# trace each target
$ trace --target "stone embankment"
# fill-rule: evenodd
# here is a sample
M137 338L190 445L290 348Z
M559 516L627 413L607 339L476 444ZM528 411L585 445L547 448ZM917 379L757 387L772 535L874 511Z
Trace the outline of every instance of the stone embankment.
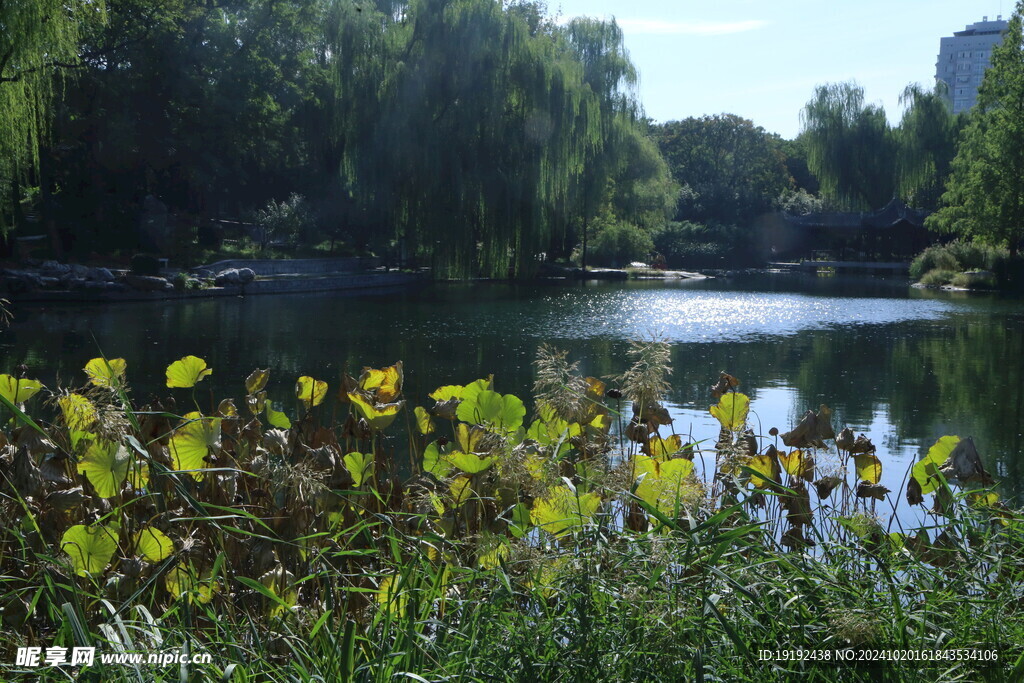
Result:
M385 288L407 285L421 280L420 274L381 270L376 259L340 258L334 259L258 260L222 261L186 271L162 268L159 275L145 275L122 270L45 261L41 263L0 269L0 287L7 298L16 301L124 301L205 297L254 294L289 293Z

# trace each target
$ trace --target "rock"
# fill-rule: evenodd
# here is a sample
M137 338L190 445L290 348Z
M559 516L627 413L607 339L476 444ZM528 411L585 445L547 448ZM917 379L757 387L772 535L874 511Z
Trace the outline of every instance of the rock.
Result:
M174 289L173 285L164 278L157 276L130 275L125 278L126 283L134 289L142 291L165 291Z
M243 285L253 281L255 278L255 273L252 269L246 268L236 269L231 267L216 274L214 283L218 286L233 285Z
M43 262L40 268L43 276L58 278L68 274L72 271L71 266L52 260L48 260Z
M215 278L216 274L212 270L205 268L198 268L191 271L191 272L195 277L203 279L211 279Z
M71 276L78 278L84 279L88 277L91 269L89 267L79 264L71 264L69 267Z
M88 270L86 277L86 279L96 282L113 282L116 278L109 269L101 267L96 267Z
M38 280L41 286L40 287L53 289L61 287L62 280L56 277L40 276Z
M20 271L9 271L4 282L6 291L12 294L18 294L27 292L43 287L41 279L37 274Z

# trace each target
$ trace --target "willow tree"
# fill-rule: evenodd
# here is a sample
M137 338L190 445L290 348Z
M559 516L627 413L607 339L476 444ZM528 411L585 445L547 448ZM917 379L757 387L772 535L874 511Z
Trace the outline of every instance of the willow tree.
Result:
M625 157L622 153L627 142L629 129L636 124L638 108L635 92L637 73L625 50L623 33L614 20L604 21L588 17L579 17L570 21L566 27L566 35L583 70L583 79L597 116L586 121L582 130L585 156L582 172L576 179L575 188L576 219L579 223L581 240L581 268L586 269L589 224L600 212L607 193L609 181L614 177Z
M39 149L48 129L52 104L56 93L55 73L63 67L76 64L82 35L87 24L103 21L105 4L100 0L15 0L0 3L0 131L0 181L8 190L0 201L0 226L5 230L10 227L9 214L19 199L18 185L28 172L38 171L40 160Z
M882 107L864 103L864 89L852 82L817 86L813 99L808 102L801 113L802 135L806 143L809 168L819 181L821 193L839 205L851 210L879 208L892 198L895 187L895 144Z
M930 210L936 209L951 167L951 162L955 155L957 138L966 117L953 115L942 91L944 84L940 84L932 91L923 90L917 83L908 86L901 95L900 102L905 108L900 124L896 132L898 140L897 177L899 194L911 205Z

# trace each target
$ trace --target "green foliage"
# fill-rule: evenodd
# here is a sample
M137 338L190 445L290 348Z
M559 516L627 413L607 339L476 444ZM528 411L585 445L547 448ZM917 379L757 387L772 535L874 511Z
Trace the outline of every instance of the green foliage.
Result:
M897 167L898 189L909 205L932 211L937 207L956 152L956 141L967 119L966 115L952 116L942 85L937 85L933 91L924 91L919 85L909 85L902 94L899 101L906 107L896 134L898 141Z
M287 199L277 202L270 200L266 207L256 213L255 222L258 230L260 249L265 249L273 242L283 242L291 245L312 240L313 217L304 197L293 192Z
M688 220L745 226L757 216L772 209L776 198L784 191L793 187L793 180L786 167L780 139L737 115L725 114L669 122L655 127L656 139L676 181L687 189L680 202L677 220Z
M920 284L927 286L942 286L951 283L958 273L953 270L938 268L934 268L924 273L919 280Z
M864 103L864 88L852 82L817 86L814 97L801 112L802 136L806 145L808 167L820 183L821 195L847 210L872 210L884 206L894 195L896 142L887 122L885 112L880 106Z
M595 233L590 248L590 261L595 265L620 268L634 261L648 262L655 246L648 233L642 229L629 223L614 221L603 221L594 225Z
M1023 3L1018 3L1001 44L993 50L991 64L979 89L977 109L962 135L940 210L928 218L926 225L931 229L976 238L991 244L1008 247L1012 255L1016 255L1024 230L1024 32L1022 28Z
M713 267L732 266L745 262L749 242L743 239L743 230L735 225L707 224L684 221L669 223L654 232L652 236L655 251L665 257L667 265L672 268L691 267Z

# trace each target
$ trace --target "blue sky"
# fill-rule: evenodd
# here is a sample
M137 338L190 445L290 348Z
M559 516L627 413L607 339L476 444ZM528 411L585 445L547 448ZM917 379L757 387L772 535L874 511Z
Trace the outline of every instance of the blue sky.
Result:
M799 133L799 111L812 96L815 85L854 79L864 87L866 101L883 105L891 122L897 123L900 116L899 95L908 83L917 82L932 87L939 39L987 16L993 21L1000 12L1006 20L1015 6L1010 0L838 0L829 2L805 0L630 0L549 0L549 13L564 18L580 15L615 18L624 30L627 49L640 74L639 94L647 115L659 122L706 114L735 113L789 139Z

